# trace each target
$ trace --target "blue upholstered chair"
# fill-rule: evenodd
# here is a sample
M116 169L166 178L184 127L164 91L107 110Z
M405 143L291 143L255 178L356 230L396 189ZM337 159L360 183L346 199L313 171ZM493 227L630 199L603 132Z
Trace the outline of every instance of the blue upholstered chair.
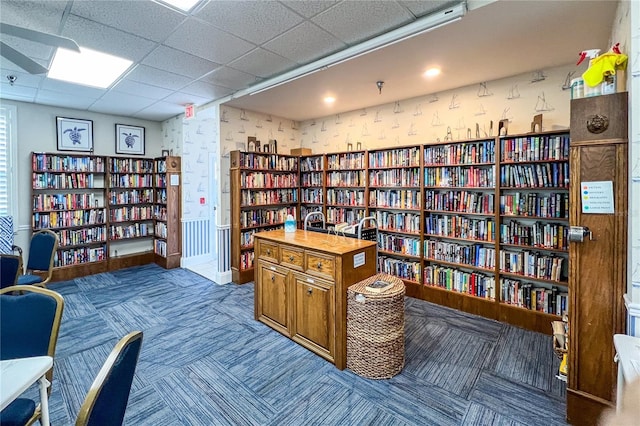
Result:
M127 405L135 370L141 349L143 335L142 331L135 331L122 338L116 345L108 357L91 386L76 418L76 426L113 426L122 425Z
M18 277L21 272L22 266L22 260L20 256L16 255L4 254L0 254L0 289L10 286L16 285Z
M54 357L64 305L64 301L61 295L51 290L30 286L11 286L0 290L0 360L39 356L49 356ZM0 412L0 425L30 425L40 417L40 408L33 400L25 398L18 398ZM46 374L47 381L52 382L53 367Z
M49 230L41 230L33 234L30 242L29 253L25 274L18 277L18 285L36 285L44 287L52 278L54 257L58 246L58 238L56 234Z

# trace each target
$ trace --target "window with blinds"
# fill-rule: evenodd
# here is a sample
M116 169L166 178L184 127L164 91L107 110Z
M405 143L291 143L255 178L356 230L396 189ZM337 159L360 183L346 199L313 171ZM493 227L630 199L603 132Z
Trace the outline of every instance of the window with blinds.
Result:
M15 135L16 117L16 107L1 105L0 108L0 216L13 216L17 221L17 204L15 200L17 181L15 177L16 172L15 167L17 152L17 147Z

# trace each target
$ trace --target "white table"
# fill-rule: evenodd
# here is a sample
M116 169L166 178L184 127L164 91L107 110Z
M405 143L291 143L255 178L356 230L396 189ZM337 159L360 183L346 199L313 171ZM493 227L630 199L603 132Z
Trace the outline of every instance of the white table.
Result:
M38 356L40 357L21 358L17 359L0 361L0 410L4 408L17 398L34 383L38 380L41 402L41 422L42 426L49 426L49 416L47 388L50 384L45 375L48 370L53 366L53 358L49 356Z
M618 363L617 394L616 410L620 411L623 398L622 399L623 390L625 383L640 379L640 338L632 336L620 334L614 335L614 344L616 351L616 357L615 359Z

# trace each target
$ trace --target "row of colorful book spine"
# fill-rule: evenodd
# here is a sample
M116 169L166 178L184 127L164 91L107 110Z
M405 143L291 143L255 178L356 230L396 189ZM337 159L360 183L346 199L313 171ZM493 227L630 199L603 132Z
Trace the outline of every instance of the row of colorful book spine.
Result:
M369 152L369 167L372 168L395 167L420 167L420 147L412 147L410 148L403 148L381 151Z
M285 174L262 172L243 172L241 177L242 181L242 189L259 189L282 188L293 188L298 186L298 177L294 174Z
M495 141L479 141L481 142L465 143L437 146L429 146L424 148L424 165L447 165L470 164L483 164L495 162Z
M495 300L495 280L494 276L476 272L469 272L444 266L433 264L425 266L423 281L423 285L438 287L446 290L459 292L490 300Z
M81 157L60 155L56 155L40 153L34 153L32 156L32 169L35 170L59 171L93 173L105 173L105 164L103 157Z
M493 188L495 185L495 179L494 172L495 166L484 167L464 166L447 166L441 167L425 169L425 174L424 187L443 187L447 188L464 187Z
M107 250L106 245L98 247L80 247L57 250L54 259L54 267L68 266L91 262L105 261Z
M272 170L294 172L298 170L298 157L293 157L283 156L276 154L241 153L240 158L240 167L245 169L262 170Z
M277 189L275 190L265 190L261 191L245 190L241 190L241 206L245 207L248 206L254 206L274 204L293 203L298 203L298 189Z

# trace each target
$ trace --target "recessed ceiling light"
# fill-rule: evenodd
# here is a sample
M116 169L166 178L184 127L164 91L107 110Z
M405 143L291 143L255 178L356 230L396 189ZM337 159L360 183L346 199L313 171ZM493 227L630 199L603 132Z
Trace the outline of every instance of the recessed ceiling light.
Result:
M427 77L433 77L439 75L441 71L439 68L430 68L423 74Z
M160 2L181 10L185 12L189 12L195 5L202 0L156 0Z
M132 61L122 58L83 47L80 47L80 53L61 48L57 49L51 66L46 77L83 85L101 88L107 88L131 66Z
M335 102L336 98L331 96L328 96L324 98L324 102L330 104Z

